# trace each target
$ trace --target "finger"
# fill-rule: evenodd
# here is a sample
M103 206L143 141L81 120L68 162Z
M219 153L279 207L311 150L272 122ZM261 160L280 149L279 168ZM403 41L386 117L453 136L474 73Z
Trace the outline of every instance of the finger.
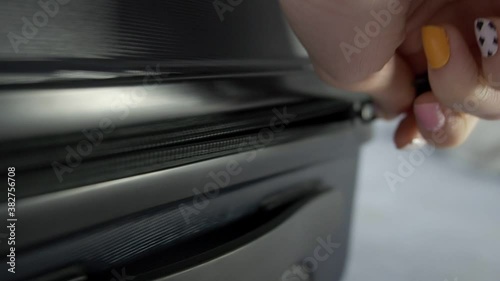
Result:
M429 78L432 90L434 94L443 105L456 111L466 112L485 119L493 119L500 118L500 100L498 91L488 86L484 79L482 79L478 66L468 46L459 31L454 26L427 26L422 29L422 36L424 48L428 63L429 69Z
M483 58L482 61L482 71L488 85L500 91L500 58L498 41L499 37L499 30L496 26L500 26L500 18L494 18L490 19L482 18L475 21L475 29L477 42Z
M382 118L391 119L405 112L411 111L412 106L415 95L415 88L413 87L414 75L406 63L399 56L395 56L386 64L382 70L373 74L363 81L356 83L340 83L332 78L328 72L319 67L315 64L316 71L321 78L329 84L335 87L341 88L349 91L366 93L372 96L377 107L377 115Z
M421 137L419 133L416 121L415 116L412 111L402 119L397 129L394 137L394 141L398 149L405 149L420 145L422 141L421 142Z
M346 83L363 81L372 74L381 70L393 56L396 50L405 37L405 14L411 1L405 0L377 0L373 1L359 0L340 1L322 0L280 0L282 6L291 26L307 50L312 61L316 63L317 67L328 73L330 80Z
M407 1L383 0L370 1L369 5L365 0L338 1L322 0L305 1L301 0L281 0L282 7L289 20L290 24L308 52L316 71L322 79L332 86L352 91L368 93L373 96L379 109L379 116L386 118L392 118L410 109L414 96L414 91L412 87L413 75L411 71L400 58L393 55L404 37L404 17Z
M438 99L430 91L416 98L414 105L414 112L418 128L423 138L430 144L440 148L446 148L458 146L464 142L473 130L478 121L478 118L469 114L450 109L440 103Z

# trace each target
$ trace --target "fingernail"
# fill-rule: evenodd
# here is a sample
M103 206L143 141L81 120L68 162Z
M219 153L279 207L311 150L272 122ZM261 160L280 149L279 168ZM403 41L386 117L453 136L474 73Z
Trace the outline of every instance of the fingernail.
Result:
M478 44L481 50L482 56L486 58L494 56L498 51L498 34L497 29L493 21L484 18L480 18L475 21L475 31Z
M444 28L437 26L426 26L422 28L422 34L423 44L428 63L432 67L430 68L439 69L445 66L448 62L450 58L451 53L448 36Z
M427 141L425 139L418 137L420 138L415 138L408 144L401 149L404 150L409 151L416 150L417 150L427 145Z
M441 110L439 103L425 103L423 104L419 104L415 105L414 110L415 115L418 123L427 131L434 132L438 131L444 127L446 119L444 114Z

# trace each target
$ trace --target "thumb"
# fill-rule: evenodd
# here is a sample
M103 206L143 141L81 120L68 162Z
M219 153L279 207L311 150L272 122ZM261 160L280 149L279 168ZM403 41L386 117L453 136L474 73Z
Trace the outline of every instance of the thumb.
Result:
M280 0L281 4L293 30L307 50L312 61L315 66L327 72L331 79L343 83L351 83L361 81L384 67L394 55L396 50L404 39L405 33L405 17L410 0L376 0L372 1L360 0L312 0L308 1L300 0Z

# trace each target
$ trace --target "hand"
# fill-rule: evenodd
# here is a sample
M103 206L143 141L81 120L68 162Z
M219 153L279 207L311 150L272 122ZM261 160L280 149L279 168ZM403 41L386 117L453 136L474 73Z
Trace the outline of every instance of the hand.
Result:
M500 1L496 0L279 0L293 29L308 51L315 70L322 79L333 86L352 91L365 92L373 96L382 117L391 118L406 113L396 133L395 142L398 148L404 148L420 135L436 147L452 147L463 143L480 118L489 119L500 119L500 52L498 48L498 40L500 28ZM415 76L428 72L432 90L416 98L414 84Z

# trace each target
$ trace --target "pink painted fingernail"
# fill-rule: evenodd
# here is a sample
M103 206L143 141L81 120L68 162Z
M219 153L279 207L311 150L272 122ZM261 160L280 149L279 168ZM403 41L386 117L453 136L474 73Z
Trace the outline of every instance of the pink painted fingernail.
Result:
M445 116L441 110L439 103L426 103L420 104L415 105L414 110L415 115L418 122L424 129L428 131L435 132L443 128L446 119Z

